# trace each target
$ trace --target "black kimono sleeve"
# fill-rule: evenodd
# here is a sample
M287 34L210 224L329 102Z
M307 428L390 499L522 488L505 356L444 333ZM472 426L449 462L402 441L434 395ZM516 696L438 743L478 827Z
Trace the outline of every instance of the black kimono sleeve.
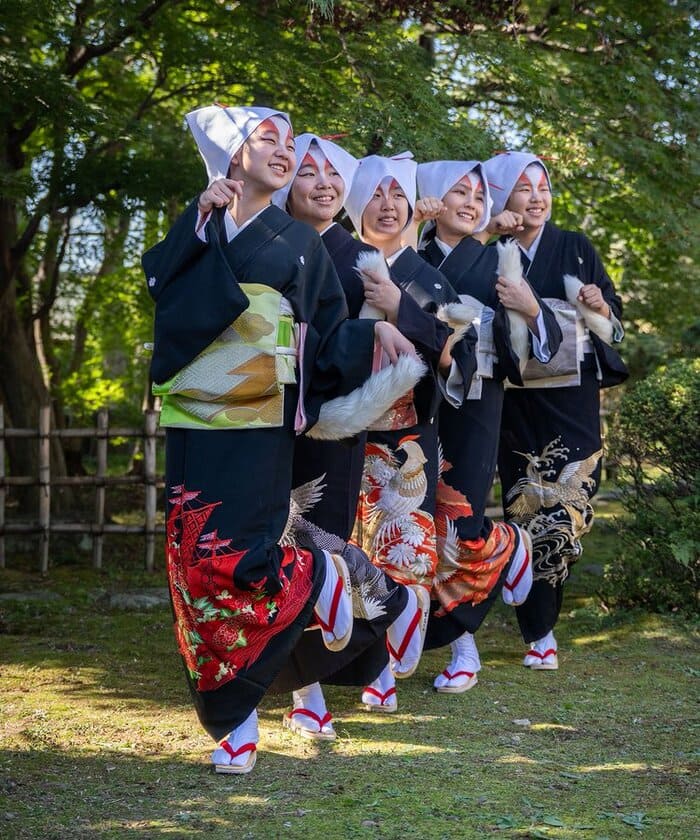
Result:
M151 379L157 383L165 382L192 360L218 337L248 306L249 302L223 255L219 237L220 214L215 212L206 227L207 241L203 242L195 233L198 214L196 202L192 202L175 223L164 240L142 255L142 264L147 280L149 292L155 301L154 349L150 370Z
M361 385L370 376L374 349L374 321L369 319L349 320L345 295L330 257L319 238L305 258L304 283L310 285L315 298L314 305L309 311L302 369L303 385L306 394L305 409L309 427L316 422L321 405L328 400L348 393Z

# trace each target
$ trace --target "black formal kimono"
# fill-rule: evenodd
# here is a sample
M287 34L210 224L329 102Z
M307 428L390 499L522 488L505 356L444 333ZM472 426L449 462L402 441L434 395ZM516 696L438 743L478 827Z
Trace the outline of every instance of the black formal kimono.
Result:
M510 343L507 317L496 291L498 256L496 249L486 247L471 237L465 237L446 257L432 237L420 255L444 274L458 295L469 295L493 311L493 341L497 356L491 377L481 378L479 398L466 399L457 407L444 400L439 413L439 428L443 459L441 474L437 487L436 525L440 560L432 594L433 602L426 640L427 649L446 645L466 632L476 632L505 583L516 543L512 530L502 522L494 522L484 515L496 468L504 389L503 382L506 375L519 376L518 363ZM556 349L561 335L550 309L540 302L550 344Z
M317 547L342 554L348 565L352 587L354 624L352 637L346 648L338 653L326 650L319 633L305 633L271 687L272 691L294 690L315 682L336 685L366 685L375 679L389 661L384 636L387 628L406 606L407 590L367 562L359 553L345 547L353 530L362 476L366 432L346 441L323 441L301 436L297 438L294 455L293 486L298 488L323 477L324 488L320 499L303 514L306 539ZM364 301L364 287L355 266L358 254L375 249L359 241L338 224L333 224L321 237L341 281L351 318L357 318Z
M580 363L580 383L563 387L508 388L504 401L498 466L503 490L504 507L508 517L529 531L533 542L533 585L527 601L516 609L524 641L533 642L544 638L556 624L562 601L562 586L571 565L581 553L580 537L592 527L593 511L590 502L599 484L602 450L599 414L599 388L619 383L627 377L626 368L616 351L587 329L583 357ZM595 250L584 234L562 230L547 221L532 263L522 254L523 270L533 288L545 299L566 301L563 277L571 274L585 284L597 284L616 319L621 317L621 302ZM544 368L556 366L557 356Z
M224 210L214 211L205 227L206 243L195 234L198 212L194 201L162 241L143 256L143 265L156 308L152 376L163 399L163 415L174 424L166 431L167 565L176 636L198 714L205 729L218 741L250 715L307 627L325 575L325 558L319 550L279 546L288 519L295 434L313 424L324 401L360 385L370 373L374 346L374 324L370 321L348 321L344 294L328 254L314 230L270 205L227 243L224 231ZM281 302L282 295L291 307L295 330L260 313L259 301ZM235 370L221 360L220 349L228 343L238 354ZM283 376L291 351L295 382ZM258 353L257 347L271 341L272 354ZM289 347L291 334L299 336L295 348ZM219 384L228 376L232 386Z
M444 275L428 264L411 248L406 248L390 267L391 277L401 290L397 322L398 329L413 342L431 368L414 389L413 395L394 407L385 429L370 431L366 448L363 482L356 523L356 539L376 564L395 580L405 584L420 584L430 589L438 562L434 515L439 463L437 427L437 417L441 396L437 375L438 360L451 331L445 322L435 317L439 306L459 300ZM476 334L470 327L470 332L451 350L461 372L466 393L476 365L474 350Z

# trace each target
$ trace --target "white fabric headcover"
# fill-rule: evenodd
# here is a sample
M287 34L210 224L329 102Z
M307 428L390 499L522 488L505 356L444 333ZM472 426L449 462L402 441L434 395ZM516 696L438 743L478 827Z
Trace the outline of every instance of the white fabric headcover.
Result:
M545 164L534 154L519 152L504 152L486 161L482 165L488 184L493 201L492 216L497 215L503 211L518 180L527 167L534 162L543 168L551 191L551 180Z
M442 199L449 190L466 175L475 173L481 181L484 193L484 212L480 223L473 231L477 233L485 229L490 220L492 202L488 183L482 168L482 164L478 161L436 161L427 163L419 164L417 168L417 184L420 197L426 197L430 196Z
M307 153L315 148L319 148L323 156L336 170L344 182L345 192L344 199L348 195L358 163L357 159L334 142L320 137L312 133L302 133L295 138L296 148L296 165L289 183L284 187L276 191L272 197L272 202L284 210L290 189Z
M263 107L250 106L236 107L227 107L219 105L210 105L186 114L186 121L206 166L210 184L215 180L228 177L230 163L232 158L248 138L265 119L276 116L281 117L291 126L291 120L285 112Z
M409 206L409 222L412 215L416 197L416 174L417 164L410 152L404 152L394 157L385 157L373 155L360 159L350 191L346 198L345 208L357 232L361 235L363 213L378 186L387 178L396 180L406 196Z

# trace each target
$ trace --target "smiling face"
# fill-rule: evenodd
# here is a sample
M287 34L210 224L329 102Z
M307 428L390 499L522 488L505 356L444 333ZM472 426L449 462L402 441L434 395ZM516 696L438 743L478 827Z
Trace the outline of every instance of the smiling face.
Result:
M483 218L485 204L483 184L476 172L470 172L453 185L442 198L443 203L446 209L436 222L437 237L452 247L456 246L463 238L472 234Z
M282 117L274 116L264 120L248 138L232 159L229 174L231 178L243 180L246 192L257 192L267 194L287 185L296 162L294 147L294 139L290 125Z
M402 232L408 222L410 209L407 197L395 179L386 185L378 185L362 214L362 239L389 255L400 247Z
M317 147L312 146L302 162L288 195L288 209L294 218L308 223L321 232L330 224L341 208L344 196L345 188L343 179L330 162Z
M552 203L551 193L546 173L539 164L530 164L522 173L511 193L505 208L522 215L525 233L536 236L542 226L550 215Z

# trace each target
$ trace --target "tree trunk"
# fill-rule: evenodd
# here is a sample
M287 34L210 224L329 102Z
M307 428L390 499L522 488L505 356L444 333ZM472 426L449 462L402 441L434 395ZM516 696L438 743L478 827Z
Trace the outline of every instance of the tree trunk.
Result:
M6 410L6 426L38 429L39 407L49 399L38 363L28 344L25 331L18 317L13 284L0 299L0 388ZM19 439L9 438L7 442L11 474L38 478L38 447L36 439ZM22 509L28 512L35 510L38 498L36 488L15 488L15 493ZM65 464L59 439L51 439L51 467L53 475L65 475ZM54 495L55 505L59 510L66 497L66 493Z

